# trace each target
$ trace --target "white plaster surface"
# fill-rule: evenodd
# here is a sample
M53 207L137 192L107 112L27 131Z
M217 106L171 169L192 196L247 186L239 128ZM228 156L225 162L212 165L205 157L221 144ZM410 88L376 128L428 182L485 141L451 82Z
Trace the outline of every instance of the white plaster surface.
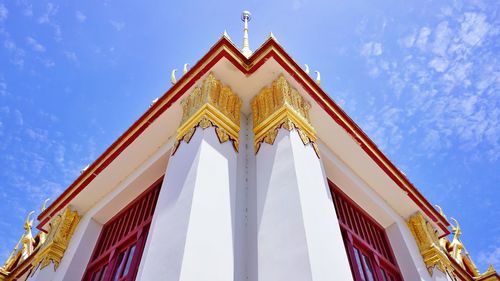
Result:
M236 178L237 158L236 153L230 142L220 144L213 127L204 130L197 129L189 144L182 142L175 155L171 157L160 194L138 274L137 280L157 280L159 275L164 280L234 280L234 251L231 200L237 184Z
M333 276L337 280L352 280L352 276L331 197L323 170L319 159L310 145L303 145L296 131L289 132L280 128L278 136L273 145L263 144L256 157L257 197L258 281L283 280L299 280L303 281L312 280L332 280Z

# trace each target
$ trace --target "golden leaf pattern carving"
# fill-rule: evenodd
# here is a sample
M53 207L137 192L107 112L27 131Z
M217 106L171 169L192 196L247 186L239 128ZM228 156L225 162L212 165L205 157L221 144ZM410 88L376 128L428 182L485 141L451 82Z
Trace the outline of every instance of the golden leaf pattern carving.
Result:
M209 73L200 86L194 88L193 92L181 101L183 113L180 127L177 132L176 141L172 150L172 156L176 152L179 146L182 141L189 142L194 134L197 127L204 129L211 127L215 127L217 136L221 143L231 140L236 151L238 151L240 124L241 99L227 86L223 85L220 81L216 79L213 73Z
M252 100L251 104L253 119L255 139L254 144L255 153L258 152L262 143L273 144L278 134L279 129L283 128L289 131L296 130L300 138L304 145L310 144L319 158L319 150L316 143L316 137L315 132L309 120L309 114L310 104L301 96L297 90L292 87L285 78L284 75L280 75L277 80L273 81L271 87L262 89L260 93Z

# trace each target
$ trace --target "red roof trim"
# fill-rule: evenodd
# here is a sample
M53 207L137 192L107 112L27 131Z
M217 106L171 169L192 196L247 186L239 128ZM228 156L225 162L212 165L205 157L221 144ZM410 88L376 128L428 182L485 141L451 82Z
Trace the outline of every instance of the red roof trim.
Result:
M313 80L284 50L274 39L270 38L248 59L226 38L222 37L199 62L194 65L189 72L185 75L174 85L120 137L43 212L37 217L41 221L37 228L41 229L49 220L61 210L124 150L155 120L176 101L201 77L216 63L223 57L229 60L241 71L246 74L250 74L256 71L272 56L311 96L328 114L356 140L363 149L388 175L423 211L433 221L447 234L449 224L412 184L378 148L354 122Z

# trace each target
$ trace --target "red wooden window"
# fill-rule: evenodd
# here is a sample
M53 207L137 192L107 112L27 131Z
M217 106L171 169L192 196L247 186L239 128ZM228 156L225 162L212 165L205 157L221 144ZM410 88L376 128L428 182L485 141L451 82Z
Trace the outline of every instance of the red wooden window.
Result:
M140 261L143 249L156 204L161 186L162 178L161 178L132 202L124 208L104 225L89 263L85 272L83 280L88 281L115 281L134 280Z
M348 254L353 275L356 281L399 281L403 280L396 262L389 242L383 227L381 226L346 195L330 182L330 186L339 223L341 228L345 246Z

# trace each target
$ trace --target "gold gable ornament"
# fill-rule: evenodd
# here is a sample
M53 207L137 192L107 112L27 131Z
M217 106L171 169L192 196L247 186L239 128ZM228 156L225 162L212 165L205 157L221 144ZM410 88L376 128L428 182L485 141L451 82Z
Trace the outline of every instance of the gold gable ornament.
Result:
M451 242L447 237L438 238L437 232L421 213L419 212L409 218L407 224L416 242L425 264L431 277L435 268L448 275L454 280L462 280L479 281L500 281L500 278L492 266L484 273L480 274L478 270L460 239L461 231L460 226L456 220L452 218L456 225L452 227L453 238ZM445 217L440 207L440 214Z
M291 86L282 73L277 80L273 81L271 87L262 89L260 93L252 100L251 104L253 119L255 139L254 144L255 153L258 152L262 143L273 144L277 136L279 128L283 128L289 131L295 129L298 133L304 145L310 143L319 158L319 150L316 144L317 140L315 132L309 120L309 110L311 106L298 92L296 89Z
M191 94L181 101L181 105L183 110L181 125L177 131L176 141L172 153L173 156L183 140L188 144L198 126L204 129L214 126L220 143L231 140L236 151L238 151L239 141L241 99L227 86L223 85L220 81L216 79L213 73L209 73L203 82L201 86L196 87Z
M80 220L79 214L68 207L66 209L54 218L50 224L49 230L44 242L39 249L32 262L32 266L36 270L40 265L42 269L47 266L52 262L54 265L54 271L58 267L67 248L70 240Z

